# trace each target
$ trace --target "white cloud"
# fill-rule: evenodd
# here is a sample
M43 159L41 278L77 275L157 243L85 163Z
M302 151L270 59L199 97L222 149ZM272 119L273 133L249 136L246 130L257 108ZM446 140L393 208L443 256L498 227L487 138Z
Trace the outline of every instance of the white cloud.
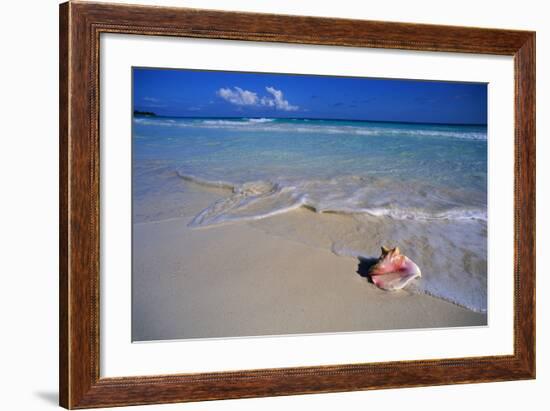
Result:
M227 101L233 104L241 106L246 105L257 105L258 99L257 94L248 90L244 90L239 87L234 87L234 89L226 88L222 88L217 91L217 95Z
M275 100L268 97L262 97L260 101L261 104L265 106L274 107L275 105Z
M274 106L278 109L286 111L295 111L300 107L291 105L288 101L284 99L283 92L272 87L266 87L266 91L271 94L274 98L264 97L261 100L262 104L272 107Z
M265 89L270 95L258 97L257 93L250 91L241 89L240 87L233 87L233 89L227 88L220 88L216 93L218 96L231 103L240 106L264 106L286 111L294 111L299 109L299 107L291 104L286 100L284 98L283 92L272 87L266 87Z

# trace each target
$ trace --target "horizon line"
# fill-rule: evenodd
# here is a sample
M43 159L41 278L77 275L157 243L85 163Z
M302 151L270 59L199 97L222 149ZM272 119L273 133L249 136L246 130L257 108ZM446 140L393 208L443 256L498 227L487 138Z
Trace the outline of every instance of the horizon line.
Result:
M437 122L409 121L387 120L355 119L335 118L313 117L277 117L255 116L180 116L162 115L154 113L154 111L134 110L133 116L138 115L161 118L197 119L264 119L287 120L315 120L338 121L363 122L384 123L411 124L439 125L460 126L487 126L487 122L483 123L459 123Z

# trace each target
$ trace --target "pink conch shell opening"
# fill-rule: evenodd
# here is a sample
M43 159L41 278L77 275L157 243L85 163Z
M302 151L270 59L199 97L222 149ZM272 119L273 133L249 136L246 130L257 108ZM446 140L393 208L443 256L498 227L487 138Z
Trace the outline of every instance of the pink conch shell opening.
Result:
M368 273L371 278L373 283L379 288L390 291L400 290L416 278L421 277L421 272L418 266L406 256L401 254L398 247L391 249L382 246L382 253L377 263L371 267Z

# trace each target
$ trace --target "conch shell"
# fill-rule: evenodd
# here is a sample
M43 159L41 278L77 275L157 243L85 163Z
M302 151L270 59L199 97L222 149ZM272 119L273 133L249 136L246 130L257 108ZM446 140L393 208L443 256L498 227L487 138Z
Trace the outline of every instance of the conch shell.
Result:
M409 258L401 254L398 246L392 249L381 246L382 252L377 263L370 268L368 273L375 285L383 290L392 291L401 289L414 279L421 277L421 272L418 266Z

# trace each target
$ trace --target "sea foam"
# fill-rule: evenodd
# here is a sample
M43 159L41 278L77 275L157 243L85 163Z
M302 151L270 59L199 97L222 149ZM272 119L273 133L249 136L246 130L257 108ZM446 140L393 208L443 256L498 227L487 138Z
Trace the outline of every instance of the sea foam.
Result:
M487 220L486 209L481 206L476 208L461 206L460 199L461 193L449 191L433 193L427 190L435 190L418 184L414 186L377 178L369 178L354 176L346 176L325 180L301 180L253 181L240 184L216 180L210 180L186 173L181 169L176 172L183 179L205 187L224 188L231 191L228 196L217 201L199 213L190 223L190 227L204 227L238 221L255 220L286 212L300 207L304 207L319 213L364 214L375 216L384 216L395 219L430 220L446 219L451 220Z
M475 128L452 130L452 127L419 124L408 128L387 123L383 126L377 125L379 123L362 122L328 121L311 119L295 120L287 120L263 118L219 119L182 119L138 117L133 120L138 124L170 127L220 129L243 131L247 132L252 131L287 133L350 134L368 136L384 136L443 137L476 140L486 140L487 136L486 131Z

